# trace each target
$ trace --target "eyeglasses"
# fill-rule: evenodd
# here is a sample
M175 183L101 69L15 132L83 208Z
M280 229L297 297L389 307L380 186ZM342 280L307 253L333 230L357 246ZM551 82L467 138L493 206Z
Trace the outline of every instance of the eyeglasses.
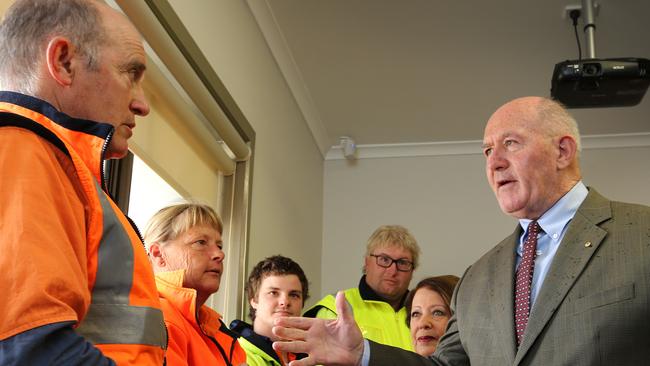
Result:
M388 256L384 255L378 255L370 254L371 257L375 257L377 265L384 268L389 268L394 262L398 271L407 272L411 271L413 269L414 263L408 260L402 258L400 259L394 259Z

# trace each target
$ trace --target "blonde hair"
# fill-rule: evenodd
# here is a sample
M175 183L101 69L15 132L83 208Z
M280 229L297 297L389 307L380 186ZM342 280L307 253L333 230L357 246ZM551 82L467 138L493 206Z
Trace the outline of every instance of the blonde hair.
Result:
M209 206L204 204L193 202L187 202L169 206L160 210L152 216L145 227L144 236L145 246L148 252L152 243L157 243L162 244L170 240L174 240L181 234L197 225L208 225L214 227L221 235L223 231L223 224L218 214Z
M376 249L391 246L395 246L407 250L411 253L413 262L413 269L417 268L419 261L420 248L417 243L415 238L405 227L398 225L382 225L376 229L367 241L366 257L373 253Z

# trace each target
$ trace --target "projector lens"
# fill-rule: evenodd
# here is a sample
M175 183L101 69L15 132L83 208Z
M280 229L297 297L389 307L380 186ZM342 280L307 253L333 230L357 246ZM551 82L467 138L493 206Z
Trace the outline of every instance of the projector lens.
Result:
M598 63L585 63L583 66L583 76L596 76L600 74L601 69L601 65Z

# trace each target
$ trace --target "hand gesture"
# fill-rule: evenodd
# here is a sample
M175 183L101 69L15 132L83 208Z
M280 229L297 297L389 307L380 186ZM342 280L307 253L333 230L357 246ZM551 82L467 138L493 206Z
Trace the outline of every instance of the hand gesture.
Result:
M277 351L309 354L305 359L291 361L288 366L310 366L318 364L340 366L360 366L364 343L362 334L353 317L351 310L343 292L338 292L336 298L336 305L338 316L337 320L329 320L313 318L287 317L276 319L272 332L283 340L274 342L272 347Z

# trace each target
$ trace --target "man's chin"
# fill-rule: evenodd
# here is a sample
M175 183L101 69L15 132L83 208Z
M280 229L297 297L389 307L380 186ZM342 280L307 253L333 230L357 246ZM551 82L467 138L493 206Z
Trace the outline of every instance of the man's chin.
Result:
M508 215L509 215L513 216L516 212L522 209L521 205L517 202L511 197L498 197L498 200L499 206L502 212Z
M104 159L106 160L113 159L121 159L125 157L128 153L128 145L124 146L126 147L120 147L118 148L111 146L107 149L104 155Z
M407 290L402 291L398 291L394 289L390 289L379 295L387 299L398 299L402 297L406 291Z

